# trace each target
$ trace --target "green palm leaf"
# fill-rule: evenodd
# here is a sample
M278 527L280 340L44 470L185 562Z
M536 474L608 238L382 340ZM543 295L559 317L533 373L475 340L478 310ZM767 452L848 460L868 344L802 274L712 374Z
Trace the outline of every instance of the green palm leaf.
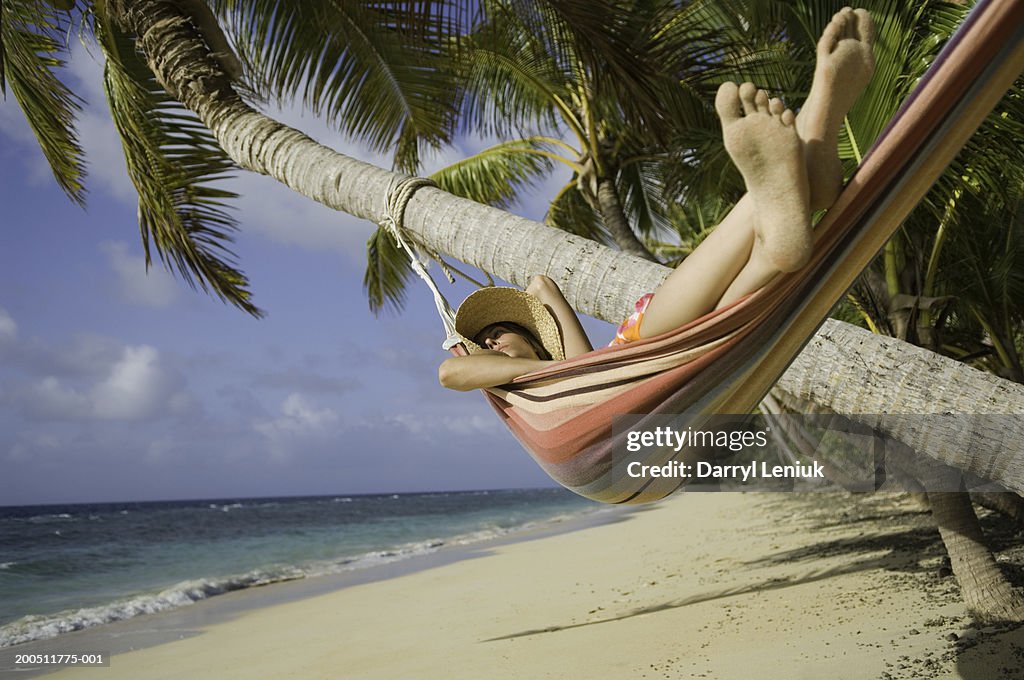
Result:
M630 216L637 232L642 235L654 238L660 238L673 230L667 217L668 207L665 198L664 184L661 177L661 165L654 160L648 161L637 160L623 165L616 179L616 183L623 198L623 208L626 214Z
M139 222L148 267L152 263L151 248L155 250L166 266L175 271L191 286L212 292L222 299L255 316L263 313L251 303L246 276L233 266L233 256L228 247L237 225L226 209L227 203L236 194L214 187L215 182L226 178L234 165L200 121L165 92L136 51L132 40L101 15L95 15L93 27L106 59L103 82L113 121L122 141L128 172L139 196Z
M608 244L613 241L605 229L598 215L586 201L576 185L576 177L572 181L563 186L549 206L544 222L548 225L579 236Z
M213 0L210 4L220 13L236 36L247 36L235 45L258 94L283 101L299 94L314 113L325 117L347 134L360 138L377 151L394 150L396 167L412 174L419 165L419 145L438 146L449 141L454 121L454 101L458 88L448 64L451 34L455 33L460 15L453 4L443 0L405 0L401 2L351 2L300 0Z
M551 146L547 139L532 137L502 142L440 170L429 177L443 190L478 202L500 207L507 207L515 197L517 193L551 171L553 164Z
M499 5L488 18L488 22L463 41L460 50L460 69L465 86L461 108L463 118L483 134L505 136L518 133L525 127L555 129L561 125L569 128L579 138L585 137L584 123L580 118L577 103L572 100L573 74L545 44L546 32L534 34L523 17ZM563 48L562 60L567 59Z
M384 308L389 306L396 311L401 310L405 302L406 286L411 269L407 254L399 247L386 229L378 227L367 241L367 265L364 276L364 289L367 295L370 308L374 313L378 313Z
M75 128L75 115L80 109L80 99L54 75L54 70L64 66L62 56L67 52L63 34L67 29L58 13L38 0L3 0L0 4L0 90L5 94L8 85L23 111L29 125L35 135L60 187L75 203L84 204L85 191L84 187L85 163Z

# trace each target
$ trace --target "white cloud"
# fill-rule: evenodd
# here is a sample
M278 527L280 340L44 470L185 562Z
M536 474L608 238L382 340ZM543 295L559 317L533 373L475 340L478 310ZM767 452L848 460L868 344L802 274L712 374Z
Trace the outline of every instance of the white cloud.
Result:
M85 395L62 384L56 377L48 376L29 388L27 406L38 415L51 418L75 420L89 417L90 411L88 399Z
M0 133L14 141L27 145L36 144L34 136L25 118L21 109L14 100L13 95L8 94L3 106L0 106Z
M0 344L7 342L13 342L17 337L17 332L18 328L15 321L5 309L0 308Z
M168 306L176 299L179 289L172 275L157 263L147 271L144 257L141 252L132 252L128 245L122 242L108 242L100 245L118 279L120 295L125 301L147 307L160 308Z
M406 413L392 415L386 419L387 425L397 427L418 438L433 438L438 436L443 437L449 435L469 435L477 433L493 434L502 431L501 423L488 412L482 415L470 414L461 414L457 416L445 416L429 418L421 414ZM373 423L372 427L379 427L381 423Z
M316 252L327 250L340 253L356 261L362 261L365 256L366 241L374 227L369 222L328 208L300 195L271 179L250 173L243 173L225 187L241 196L237 199L239 224L245 232L259 234L277 243L295 246Z
M92 390L92 405L97 418L112 420L138 420L154 414L170 396L164 373L159 362L159 352L154 348L146 345L137 347L126 347L121 358L112 368L110 375Z
M258 422L254 425L258 431L268 436L275 436L283 434L304 434L318 432L338 421L338 414L330 408L317 409L304 397L298 393L291 393L282 403L280 409L281 417L267 422Z
M159 352L151 346L125 346L116 361L107 366L101 379L91 386L82 387L69 385L54 376L47 376L31 385L25 392L24 407L38 417L61 420L139 421L158 416L164 412L177 413L187 406L188 398L173 390L174 381L161 365Z
M29 433L22 436L20 440L14 443L7 453L7 461L11 463L23 463L36 458L47 456L67 450L67 442L62 441L57 435L50 433Z
M254 429L268 440L272 459L283 462L288 460L293 452L299 452L312 442L323 439L333 433L339 420L338 414L330 408L317 408L299 393L291 393L280 405L280 416L272 420L253 422Z

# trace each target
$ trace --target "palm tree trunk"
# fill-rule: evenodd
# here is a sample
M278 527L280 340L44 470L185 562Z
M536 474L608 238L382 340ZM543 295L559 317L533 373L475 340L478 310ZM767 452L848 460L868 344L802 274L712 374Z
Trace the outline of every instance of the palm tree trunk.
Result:
M603 223L620 249L624 252L654 262L658 261L655 257L638 238L629 224L624 212L614 181L610 178L603 178L598 181L597 198Z
M1024 601L1012 588L1003 576L991 553L985 544L968 493L948 493L929 493L928 497L934 517L951 560L952 569L960 584L963 598L969 612L975 617L985 621L1024 621Z
M240 167L276 178L297 192L331 208L377 223L385 219L388 195L405 176L342 155L253 109L238 96L194 28L172 3L159 0L142 0L124 4L118 16L125 29L139 37L139 45L160 82L203 121L217 138L222 147ZM429 187L416 192L405 211L405 226L423 244L524 287L533 274L546 273L559 282L573 307L601 318L621 320L637 297L657 287L669 271L664 267L613 251L593 242Z
M991 552L984 542L981 527L971 505L971 494L960 492L928 492L923 494L935 520L959 584L964 602L971 614L981 619L1020 620L1024 613L1024 603L998 568ZM886 478L895 478L902 487L913 493L935 488L955 488L959 481L959 473L946 466L935 463L921 463L913 450L903 446L887 447L885 458ZM793 397L777 387L770 396L778 396L780 403L779 410L794 409L799 412L833 414L831 410ZM810 447L809 454L824 465L840 449L831 443L825 447ZM1021 500L1014 493L992 493L985 496ZM785 424L783 420L772 423L777 427ZM829 480L833 479L833 470L828 470ZM840 475L834 481L843 480Z
M389 192L405 177L342 155L253 109L240 98L194 27L174 3L163 0L122 0L107 6L125 29L137 37L139 45L158 80L205 123L238 166L270 176L323 205L379 224L385 217ZM427 187L416 192L405 210L405 227L420 243L521 286L534 274L543 273L557 281L575 310L612 322L622 320L636 298L655 289L669 272L666 267L606 248L594 242ZM783 378L786 391L844 413L958 413L978 411L1024 414L1024 386L1011 384L934 354L864 332L830 320ZM963 443L955 422L938 443L933 436L923 447L921 434L906 426L889 433L896 439L982 477L993 478L1012 489L1024 493L1024 418L1006 437ZM961 451L983 451L976 459L962 460Z
M1024 493L1024 417L1024 387L907 343L828 319L776 384L783 391L877 429L917 451L983 479L996 481L1015 492ZM997 412L1000 416L971 415Z
M1004 515L1020 526L1024 526L1024 498L1014 493L1008 492L979 492L970 494L973 502L981 506Z

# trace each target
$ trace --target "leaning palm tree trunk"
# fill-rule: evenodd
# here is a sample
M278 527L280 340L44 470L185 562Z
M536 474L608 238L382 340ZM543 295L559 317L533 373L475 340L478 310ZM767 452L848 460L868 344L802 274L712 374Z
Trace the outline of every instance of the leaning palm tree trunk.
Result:
M331 208L378 223L385 219L388 195L404 176L349 158L251 108L237 93L190 22L173 4L156 0L123 3L117 16L124 29L138 37L138 44L160 83L205 123L231 158L242 168L274 177L297 192ZM405 211L405 226L423 244L518 284L526 285L527 272L546 272L567 285L565 293L578 310L606 319L617 318L642 291L654 289L667 274L666 268L618 253L589 240L572 236L532 221L430 188L418 190Z
M940 492L928 494L929 504L950 558L953 571L960 585L965 604L969 612L980 620L1003 621L1024 621L1024 601L1005 578L985 543L968 494Z
M922 494L939 530L966 607L976 619L988 621L1024 621L1024 601L1001 572L990 549L985 542L981 526L970 502L975 495L962 492L929 492ZM932 462L921 464L914 452L905 446L893 446L887 451L884 459L886 478L896 478L900 486L913 493L920 493L920 489L955 488L959 482L959 474L951 468ZM830 409L795 398L777 386L766 401L777 406L773 413L788 412L835 414ZM989 502L1011 507L1011 499L1020 500L1015 493L987 493ZM818 456L825 465L836 450L831 446L814 449L812 445L804 455ZM791 438L799 441L800 432L787 433ZM775 426L786 424L783 418ZM832 470L826 467L832 480Z
M273 177L299 193L331 208L378 223L386 217L388 196L404 176L344 156L251 108L237 93L197 31L175 4L158 0L123 1L109 5L113 16L133 35L160 83L205 123L231 158L241 167ZM414 194L405 211L405 228L422 244L523 286L530 274L545 273L559 282L574 309L604 320L619 321L639 295L655 289L668 273L668 268L611 250L595 243L429 187ZM787 391L845 413L960 413L971 409L1024 414L1024 386L1014 385L908 345L888 346L877 336L858 337L849 349L837 335L855 334L857 330L829 321L825 330L796 363L797 369L784 376ZM1003 439L1006 449L993 445L993 439L966 442L954 422L935 447L922 447L912 427L888 433L893 437L981 477L991 477L1015 491L1024 491L1024 431ZM982 457L962 459L960 451L985 451ZM829 367L826 376L810 377L821 366ZM954 391L937 389L946 384L955 386ZM993 466L991 456L1001 457Z
M782 391L870 426L915 450L977 477L993 480L1018 493L1024 492L1024 417L1024 385L1013 383L913 345L828 319L776 384ZM991 416L968 414L1000 414Z

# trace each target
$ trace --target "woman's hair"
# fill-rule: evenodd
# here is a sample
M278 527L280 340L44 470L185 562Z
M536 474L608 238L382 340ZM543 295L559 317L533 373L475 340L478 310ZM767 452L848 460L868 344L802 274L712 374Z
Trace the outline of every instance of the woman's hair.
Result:
M479 345L484 346L483 340L495 326L500 326L523 337L533 349L540 360L551 360L552 356L531 331L519 324L503 321L490 324L486 326L474 337L474 341Z

